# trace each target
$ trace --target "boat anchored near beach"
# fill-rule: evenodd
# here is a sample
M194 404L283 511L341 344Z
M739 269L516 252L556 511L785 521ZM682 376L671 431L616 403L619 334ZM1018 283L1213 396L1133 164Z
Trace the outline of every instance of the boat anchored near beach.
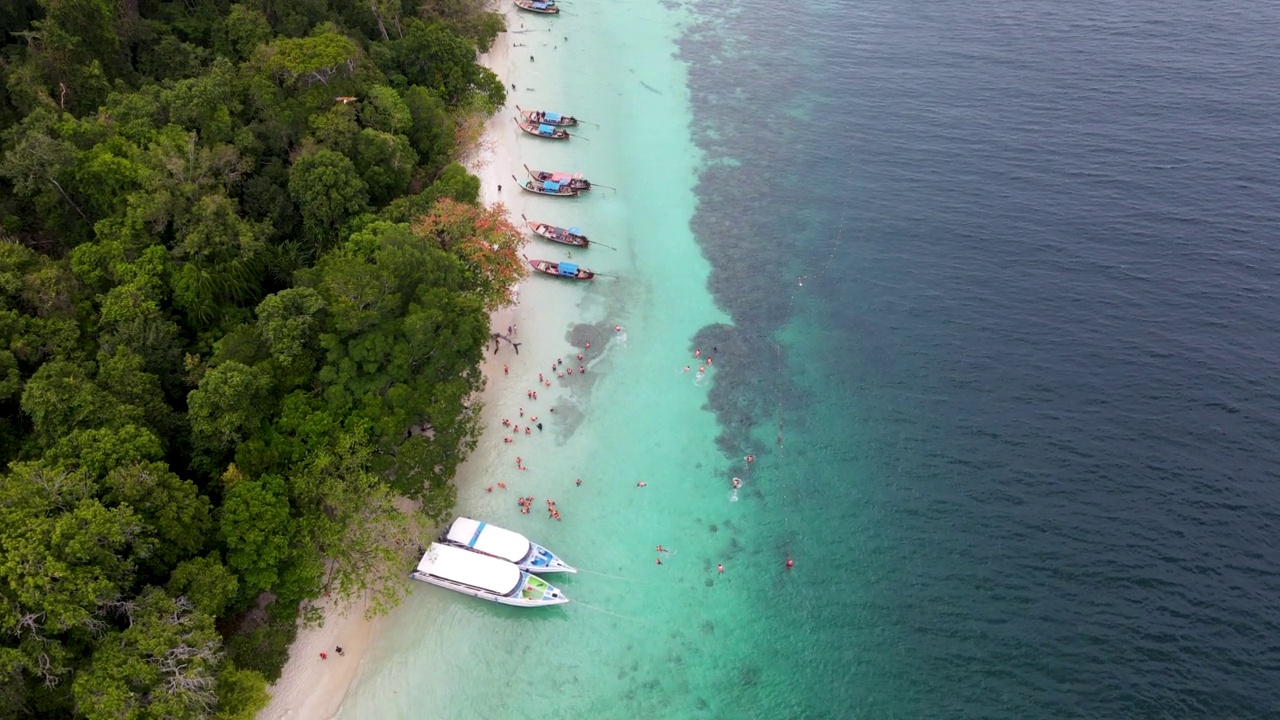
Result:
M586 248L590 245L589 239L581 233L581 229L576 227L563 228L540 222L526 220L527 227L535 234L550 241L562 244Z
M527 192L554 197L579 197L582 190L573 188L567 184L562 184L557 181L546 181L531 179L521 183L513 174L512 179L519 183L521 188Z
M584 178L583 173L575 173L540 171L535 171L524 165L525 169L534 180L544 183L555 183L580 191L589 191L592 187L592 183Z
M554 277L572 280L589 281L594 279L598 274L580 267L573 263L552 261L541 259L530 259L526 257L527 262L534 270Z
M573 573L578 571L541 545L534 543L521 534L480 521L460 516L441 534L439 542L508 561L525 571L536 573L564 572Z
M492 602L519 607L549 606L567 603L569 599L558 589L540 578L503 559L440 543L432 543L410 576L414 579Z
M555 4L554 0L514 0L515 5L520 9L530 12L542 14L557 14L561 11Z
M570 135L567 131L548 124L534 122L516 117L515 121L522 131L533 136L545 139L562 140L566 140L570 139Z
M549 125L559 127L571 127L579 124L579 120L573 116L566 116L556 112L539 110L524 110L517 105L517 110L528 122Z

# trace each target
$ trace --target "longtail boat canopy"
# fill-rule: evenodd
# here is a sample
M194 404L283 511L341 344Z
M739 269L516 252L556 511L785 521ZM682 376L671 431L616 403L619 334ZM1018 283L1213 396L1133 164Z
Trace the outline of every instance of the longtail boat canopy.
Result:
M572 234L578 235L582 234L581 228L575 226L567 228L567 231Z
M547 120L554 122L558 122L561 118L560 113L550 112L544 112L543 117Z
M555 134L555 129L553 126L545 124L540 124L538 127L538 131L542 134L547 135L551 135Z
M558 271L561 276L576 276L578 272L578 266L572 263L562 262L558 264Z
M557 181L553 180L543 181L543 189L549 191L553 192L557 192L560 188L561 183Z

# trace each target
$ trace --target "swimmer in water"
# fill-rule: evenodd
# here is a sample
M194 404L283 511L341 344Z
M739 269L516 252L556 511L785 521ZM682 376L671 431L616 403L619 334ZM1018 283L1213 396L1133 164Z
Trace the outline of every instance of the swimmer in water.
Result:
M636 487L639 488L647 487L647 483L646 483L642 481L636 483Z
M741 487L742 482L740 478L734 477L732 481L732 488L737 489Z
M724 565L722 564L718 564L718 572L719 574L723 574L724 570Z
M582 482L581 478L577 478L575 483L577 487L578 486L581 486Z
M657 552L664 553L668 552L663 546L659 545L657 545L656 550Z

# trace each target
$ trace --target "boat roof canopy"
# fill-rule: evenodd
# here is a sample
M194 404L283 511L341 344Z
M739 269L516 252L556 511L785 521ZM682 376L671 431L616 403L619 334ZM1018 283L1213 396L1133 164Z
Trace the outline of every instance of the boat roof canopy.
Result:
M560 188L561 182L554 180L548 180L543 182L544 189L554 192L558 192Z
M507 561L455 547L432 543L416 567L419 572L501 595L508 595L520 588L524 574L515 565Z
M515 563L523 561L531 552L531 542L521 534L465 517L459 517L450 526L446 535L449 542L456 543Z
M578 271L578 267L575 263L560 262L558 268L559 274L565 276L575 276Z
M543 117L548 120L555 122L561 120L561 114L554 112L548 112L543 112Z
M553 126L546 124L541 124L537 127L540 133L549 135L555 133L555 129Z
M574 226L570 226L567 230L570 234L581 235L582 233L581 228Z

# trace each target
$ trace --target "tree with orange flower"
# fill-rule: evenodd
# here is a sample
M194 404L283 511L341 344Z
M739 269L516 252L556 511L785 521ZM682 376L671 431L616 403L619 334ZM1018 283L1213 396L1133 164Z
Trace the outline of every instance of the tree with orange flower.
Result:
M477 293L481 298L487 310L492 311L512 302L514 286L526 275L527 269L520 256L520 247L525 240L517 227L508 219L505 206L498 204L488 208L441 197L433 206L431 211L413 223L413 231L420 236L437 242L442 249L459 258L465 266Z

